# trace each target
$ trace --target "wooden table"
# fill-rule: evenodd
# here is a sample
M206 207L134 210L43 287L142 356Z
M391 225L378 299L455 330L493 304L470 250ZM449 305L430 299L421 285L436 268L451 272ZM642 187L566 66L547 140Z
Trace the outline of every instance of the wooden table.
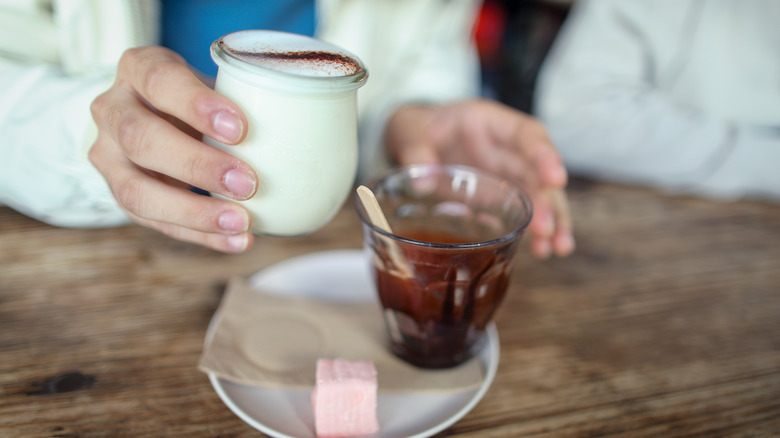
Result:
M578 253L566 259L538 262L523 253L517 261L514 285L497 319L501 342L501 361L495 383L474 410L440 436L487 437L761 437L780 436L780 205L748 202L726 203L663 196L651 191L575 180L570 191L577 228ZM97 230L57 229L0 207L0 437L138 437L142 436L245 437L261 435L229 411L196 366L206 330L229 275L249 275L277 261L321 250L361 247L361 235L353 211L348 207L326 228L306 238L261 238L247 255L225 255L170 239L138 226Z

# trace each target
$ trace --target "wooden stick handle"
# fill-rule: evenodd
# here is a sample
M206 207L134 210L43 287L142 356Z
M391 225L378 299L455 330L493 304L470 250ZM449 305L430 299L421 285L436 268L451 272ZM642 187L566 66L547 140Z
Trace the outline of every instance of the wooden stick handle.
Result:
M383 230L389 233L393 233L385 216L382 211L374 194L368 187L362 185L357 188L358 195L366 211L369 218L374 225Z
M368 187L362 185L357 188L358 195L366 211L370 221L377 227L389 233L393 233L391 228L374 194ZM412 270L402 253L402 251L394 241L388 238L384 238L387 244L388 255L402 276L409 278L413 276Z

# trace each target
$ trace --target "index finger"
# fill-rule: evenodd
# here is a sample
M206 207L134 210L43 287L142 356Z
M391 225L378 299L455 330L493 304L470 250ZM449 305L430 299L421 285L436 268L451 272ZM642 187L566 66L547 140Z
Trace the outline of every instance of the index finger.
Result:
M127 50L119 61L117 81L126 81L137 94L157 110L176 117L198 131L223 143L236 144L243 140L246 134L247 119L238 106L228 99L205 85L193 72L182 58L176 53L162 47L144 47Z

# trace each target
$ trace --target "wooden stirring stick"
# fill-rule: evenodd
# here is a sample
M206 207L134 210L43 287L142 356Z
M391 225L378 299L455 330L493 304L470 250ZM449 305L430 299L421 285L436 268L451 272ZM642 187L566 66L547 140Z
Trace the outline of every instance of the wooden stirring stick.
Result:
M358 196L361 201L372 224L382 230L392 234L392 230L373 192L367 186L361 185L357 189ZM413 277L412 270L402 253L400 249L393 240L382 236L387 244L388 254L391 260L403 277L408 278Z
M358 195L366 211L371 222L377 227L389 233L392 233L391 227L382 211L374 194L369 188L361 184L357 189Z

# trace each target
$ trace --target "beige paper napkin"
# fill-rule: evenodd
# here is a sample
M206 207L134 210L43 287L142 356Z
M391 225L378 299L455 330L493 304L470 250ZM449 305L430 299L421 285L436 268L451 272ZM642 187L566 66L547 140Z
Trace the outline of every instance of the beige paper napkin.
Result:
M225 294L216 314L199 363L199 368L204 372L238 383L257 386L312 388L315 382L316 359L323 358L363 359L374 361L378 373L379 389L383 391L456 391L477 388L485 375L481 362L475 358L457 367L443 370L425 370L410 365L394 356L386 346L385 330L380 308L377 302L338 303L252 290L244 279L233 278L229 283Z

